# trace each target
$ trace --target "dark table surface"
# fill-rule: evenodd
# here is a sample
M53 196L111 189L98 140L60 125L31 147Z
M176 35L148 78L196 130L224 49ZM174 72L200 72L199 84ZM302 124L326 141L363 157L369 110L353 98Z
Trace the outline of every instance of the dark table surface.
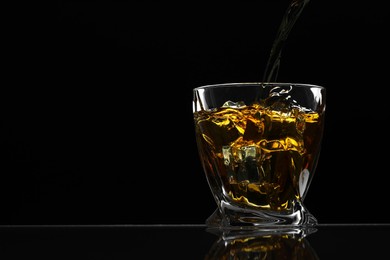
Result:
M52 259L64 258L69 259L79 258L88 259L390 259L389 246L390 224L320 224L309 234L305 236L289 235L255 235L251 234L235 236L212 232L204 225L197 224L183 225L79 225L0 226L0 259L22 259L21 257L40 259L44 256L48 256Z

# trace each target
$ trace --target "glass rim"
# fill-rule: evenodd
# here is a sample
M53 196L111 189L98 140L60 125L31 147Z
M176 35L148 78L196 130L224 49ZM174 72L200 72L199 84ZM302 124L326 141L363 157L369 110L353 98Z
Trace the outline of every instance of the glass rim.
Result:
M200 86L193 89L194 91L198 90L212 88L227 87L231 87L252 86L262 86L260 85L269 86L283 86L304 87L316 88L324 90L326 88L320 85L305 83L285 82L233 82L229 83L223 83L209 84Z

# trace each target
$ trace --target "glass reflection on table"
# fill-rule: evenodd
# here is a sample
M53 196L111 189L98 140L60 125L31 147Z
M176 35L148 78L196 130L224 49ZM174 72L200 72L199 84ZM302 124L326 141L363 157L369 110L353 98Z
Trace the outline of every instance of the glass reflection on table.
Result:
M60 253L63 259L85 258L91 259L178 259L193 260L247 259L319 259L323 260L344 259L380 259L389 255L388 244L390 232L390 223L388 224L320 224L311 229L277 230L217 230L209 229L203 224L141 225L45 225L31 226L27 225L11 226L0 226L0 259L42 259L42 254L50 255L49 260Z
M240 230L229 230L207 229L207 231L219 236L208 252L204 259L206 260L217 259L296 259L318 260L319 258L314 250L311 246L306 238L309 235L317 231L315 228L288 228L284 229L262 229Z

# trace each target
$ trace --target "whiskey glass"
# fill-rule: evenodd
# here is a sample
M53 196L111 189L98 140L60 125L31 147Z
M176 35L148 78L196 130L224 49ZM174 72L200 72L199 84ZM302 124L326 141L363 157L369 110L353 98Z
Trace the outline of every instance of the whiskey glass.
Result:
M209 187L217 205L217 209L206 221L206 226L221 228L284 227L304 227L318 225L317 219L308 210L303 203L316 169L319 158L323 133L326 102L326 91L324 87L312 84L292 83L278 83L244 82L207 85L193 89L193 112L195 127L195 136L200 159Z

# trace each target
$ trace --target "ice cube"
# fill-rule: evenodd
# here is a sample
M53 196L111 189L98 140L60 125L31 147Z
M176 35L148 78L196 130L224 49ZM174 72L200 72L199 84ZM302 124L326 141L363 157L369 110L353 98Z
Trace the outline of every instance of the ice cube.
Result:
M231 147L229 146L223 146L222 148L222 152L224 160L224 164L227 166L230 165L231 161L232 153Z
M243 101L235 102L228 100L230 101L226 101L222 106L222 107L235 108L242 108L246 106L244 102Z
M257 151L256 146L252 145L251 146L247 146L241 147L241 149L243 152L244 161L245 159L256 158L257 156Z

